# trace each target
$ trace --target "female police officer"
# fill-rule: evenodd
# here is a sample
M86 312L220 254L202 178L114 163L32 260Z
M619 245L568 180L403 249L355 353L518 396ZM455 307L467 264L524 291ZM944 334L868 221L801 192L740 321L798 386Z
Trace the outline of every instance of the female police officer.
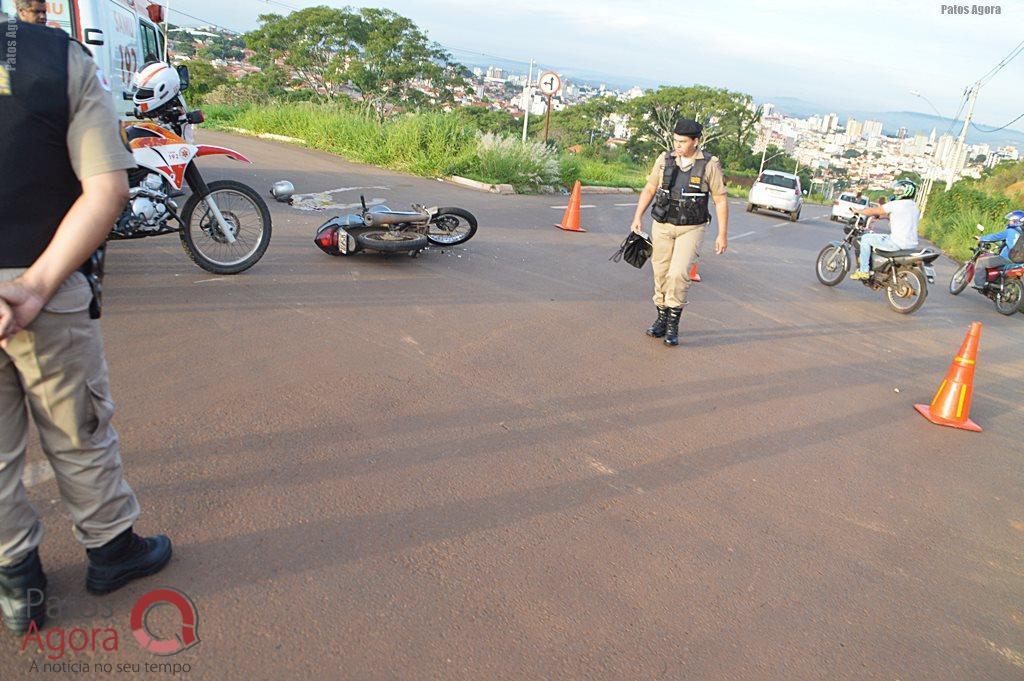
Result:
M666 346L678 345L678 325L690 283L689 270L696 257L706 226L710 221L709 198L714 201L718 222L718 233L715 243L715 254L723 254L727 250L728 208L726 191L719 159L698 149L703 127L691 119L679 119L673 130L673 151L662 154L654 165L640 196L631 228L635 233L642 233L641 217L653 200L652 257L655 290L653 299L659 316L646 333L655 338L664 337Z

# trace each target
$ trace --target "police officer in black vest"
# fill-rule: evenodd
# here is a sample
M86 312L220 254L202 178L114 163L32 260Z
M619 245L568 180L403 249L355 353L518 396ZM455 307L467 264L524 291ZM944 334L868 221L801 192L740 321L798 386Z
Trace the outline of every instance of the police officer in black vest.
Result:
M728 218L728 203L721 165L717 157L699 149L703 128L695 121L683 118L676 122L673 133L673 149L659 156L648 177L646 185L640 196L631 229L642 234L642 217L648 206L654 204L651 211L653 221L651 237L653 248L651 260L654 277L654 300L659 315L646 333L655 338L664 337L665 345L674 346L678 344L678 327L690 283L689 272L698 255L707 225L711 219L709 205L713 200L718 223L715 251L719 255L727 250Z
M140 510L136 497L124 479L117 434L111 425L113 410L101 334L94 307L95 291L86 275L78 271L102 243L129 197L125 170L136 165L122 140L108 83L84 48L59 30L0 18L0 613L6 626L17 633L45 623L47 582L37 548L44 531L22 484L30 412L75 531L87 554L86 587L91 593L108 593L137 578L158 572L171 558L171 543L165 535L143 538L132 531Z

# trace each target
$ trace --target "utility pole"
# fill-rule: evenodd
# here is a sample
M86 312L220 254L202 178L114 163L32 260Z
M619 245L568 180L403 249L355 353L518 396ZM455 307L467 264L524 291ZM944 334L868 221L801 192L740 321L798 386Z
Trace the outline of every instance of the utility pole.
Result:
M971 123L976 102L982 82L978 81L972 85L969 92L968 109L961 132L958 139L953 156L948 165L946 180L946 191L950 190L954 182L954 178L960 170L954 166L958 163L964 148L968 129Z
M532 105L532 72L535 61L531 58L528 77L523 92L523 98L525 114L522 135L522 141L525 145L527 138L528 123L531 105Z

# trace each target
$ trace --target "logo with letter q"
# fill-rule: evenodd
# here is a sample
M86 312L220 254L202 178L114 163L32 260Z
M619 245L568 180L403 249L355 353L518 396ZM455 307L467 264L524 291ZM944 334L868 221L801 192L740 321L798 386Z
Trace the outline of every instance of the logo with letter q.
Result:
M198 612L196 606L187 595L170 587L161 587L148 592L138 599L131 612L130 623L133 636L142 648L156 655L167 656L176 654L196 645L200 642L197 631L198 627ZM180 616L181 623L179 632L172 638L161 639L156 637L147 627L147 617L150 611L162 604L168 604L176 609Z

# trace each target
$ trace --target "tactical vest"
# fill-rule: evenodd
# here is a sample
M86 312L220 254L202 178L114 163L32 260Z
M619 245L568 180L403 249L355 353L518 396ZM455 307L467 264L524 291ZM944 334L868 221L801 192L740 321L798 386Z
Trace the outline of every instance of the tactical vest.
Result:
M705 185L704 178L707 166L712 158L711 154L702 151L688 170L682 171L671 153L666 153L662 184L656 197L652 215L657 221L677 225L698 225L710 222L709 201L710 194Z
M5 72L0 77L0 125L0 268L21 268L30 266L48 246L63 218L81 193L81 186L71 164L67 146L70 111L68 99L68 54L70 39L61 31L22 22L0 22L0 68Z

